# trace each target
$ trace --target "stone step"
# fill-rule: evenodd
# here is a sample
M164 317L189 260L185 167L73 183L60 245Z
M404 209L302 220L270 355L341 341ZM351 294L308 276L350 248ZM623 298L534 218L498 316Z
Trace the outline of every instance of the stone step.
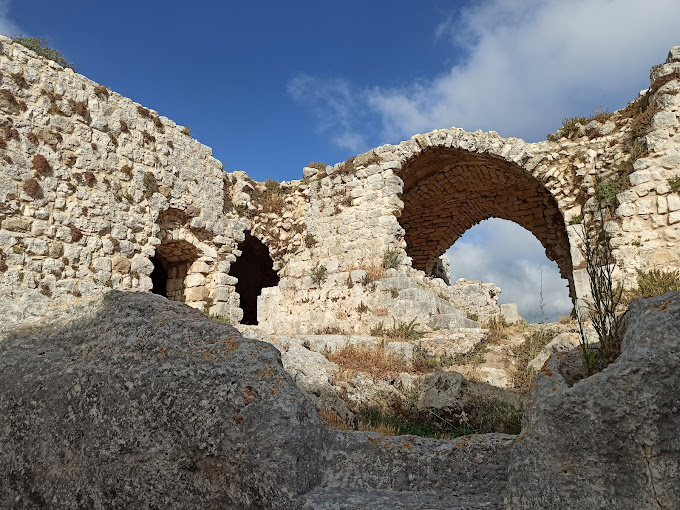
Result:
M426 492L377 490L357 488L346 488L320 487L308 493L304 510L451 510L476 510L480 509L491 510L503 508L503 496L498 494L467 496L449 492Z

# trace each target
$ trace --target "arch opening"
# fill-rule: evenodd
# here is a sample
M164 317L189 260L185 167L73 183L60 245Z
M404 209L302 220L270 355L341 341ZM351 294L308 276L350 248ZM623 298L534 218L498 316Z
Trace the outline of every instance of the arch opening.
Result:
M499 304L516 303L521 316L528 321L537 323L554 322L561 316L570 313L573 306L568 291L568 282L561 277L556 262L548 260L540 242L528 231L515 223L495 218L490 218L471 228L447 250L446 255L451 262L451 280L455 282L460 278L473 281L492 282L502 290L497 297ZM454 284L465 288L466 281Z
M189 269L198 256L197 248L187 241L179 240L165 240L157 247L155 256L150 259L154 266L151 276L153 287L151 292L162 295L170 300L184 302L186 301L186 279Z
M435 148L424 151L404 165L401 175L404 182L403 200L404 206L399 222L405 232L406 252L412 259L413 267L431 274L438 258L470 228L489 218L498 218L514 222L532 233L542 245L548 259L556 262L562 277L568 281L570 296L574 297L573 271L568 238L562 215L554 198L541 182L524 169L499 157L449 148Z
M152 281L152 287L151 292L167 298L167 291L168 273L160 259L156 257L151 257L150 259L154 267L150 277Z
M261 241L246 230L245 240L238 244L241 254L231 266L229 274L238 279L235 288L240 297L240 306L243 311L242 324L258 325L257 303L258 297L261 293L263 288L276 286L279 282L279 276L273 268L273 261L269 253L268 247Z

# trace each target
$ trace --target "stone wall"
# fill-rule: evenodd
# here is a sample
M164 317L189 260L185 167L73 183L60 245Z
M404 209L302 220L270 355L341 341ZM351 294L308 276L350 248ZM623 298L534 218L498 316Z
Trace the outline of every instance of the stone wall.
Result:
M279 332L313 332L321 327L356 333L417 318L428 327L471 325L457 309L455 292L441 280L429 277L439 256L468 229L489 216L512 220L534 233L568 282L572 297L588 297L588 285L580 245L581 218L594 213L599 180L614 182L613 218L605 223L613 239L618 278L627 287L635 286L636 269L680 268L680 197L668 180L680 177L680 140L677 136L680 101L680 48L673 48L665 64L653 68L651 88L624 110L590 119L586 125L558 131L548 141L532 144L498 135L450 128L417 135L399 144L382 146L333 166L316 162L303 169L303 179L284 183L252 181L244 172L225 173L210 151L168 119L30 51L0 37L0 251L0 285L33 287L53 296L92 294L103 288L159 292L207 312L242 320L236 277L229 274L248 232L268 247L279 285L264 288L257 304L260 325Z

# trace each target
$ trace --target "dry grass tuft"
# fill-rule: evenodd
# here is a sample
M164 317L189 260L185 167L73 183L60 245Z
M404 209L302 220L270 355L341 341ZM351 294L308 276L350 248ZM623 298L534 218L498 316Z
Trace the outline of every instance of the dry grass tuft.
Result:
M529 362L536 357L541 350L551 341L553 337L547 329L536 329L530 333L527 339L520 345L512 349L515 360L515 366L512 374L513 384L515 388L522 393L528 393L533 379L536 374L536 372L528 367Z
M382 423L375 425L369 419L368 421L360 420L355 424L353 421L343 417L333 410L321 409L318 414L331 426L340 430L357 430L365 432L372 432L394 436L398 434L398 430L393 426Z
M348 346L333 353L327 352L325 354L329 361L336 363L342 368L355 372L360 372L365 373L376 379L386 379L397 375L403 372L414 372L413 367L402 358L387 351L379 345L373 347L348 345Z

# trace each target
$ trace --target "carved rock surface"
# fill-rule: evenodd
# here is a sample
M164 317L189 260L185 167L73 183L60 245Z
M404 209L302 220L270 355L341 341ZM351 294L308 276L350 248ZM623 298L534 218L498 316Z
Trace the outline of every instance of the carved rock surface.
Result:
M620 359L602 371L569 387L560 372L560 356L553 354L536 379L533 402L525 416L524 429L513 452L513 459L510 464L506 509L570 508L574 510L604 508L629 509L680 509L680 350L680 293L675 292L647 300L641 299L631 303Z
M281 366L280 353L269 344L244 338L232 327L212 321L196 310L154 295L113 291L100 296L53 308L51 314L37 321L31 316L0 334L0 508L195 508L282 509L299 508L305 501L299 497L319 481L322 446L330 432Z

